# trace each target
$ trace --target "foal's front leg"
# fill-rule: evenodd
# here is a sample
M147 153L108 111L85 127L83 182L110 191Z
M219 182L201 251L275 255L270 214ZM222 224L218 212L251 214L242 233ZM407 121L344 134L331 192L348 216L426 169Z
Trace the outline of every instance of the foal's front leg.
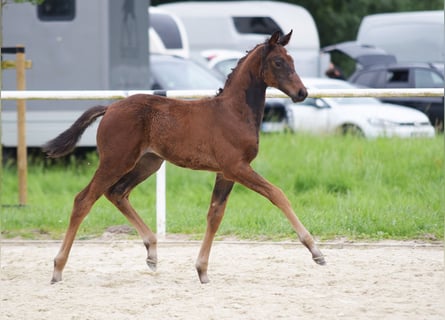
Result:
M287 219L288 219L303 245L307 247L311 253L313 259L317 264L324 265L325 261L324 257L318 248L313 238L294 212L289 201L285 195L280 189L269 182L253 170L249 164L239 164L241 165L231 172L226 174L229 178L233 178L235 181L240 183L252 190L257 192L268 199L283 212Z
M234 184L234 181L225 180L221 174L217 174L212 196L211 202L207 217L207 227L205 235L196 263L196 267L198 274L201 283L208 283L209 279L207 274L208 262L211 248L214 237L218 229L224 214L227 201Z

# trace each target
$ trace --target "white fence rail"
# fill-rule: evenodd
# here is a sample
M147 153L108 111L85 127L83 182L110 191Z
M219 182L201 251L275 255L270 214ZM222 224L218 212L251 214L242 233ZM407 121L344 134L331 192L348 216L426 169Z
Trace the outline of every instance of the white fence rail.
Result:
M87 90L55 91L1 91L1 99L4 100L115 100L125 98L132 95L140 93L147 94L154 94L181 99L193 99L214 96L217 91L209 90L194 91L184 90L167 91L159 90L130 90L126 91L122 90L94 91ZM308 89L308 96L312 98L329 97L424 97L428 96L436 97L440 97L444 96L444 88L423 88L421 89L317 89ZM163 164L156 174L156 205L157 233L159 237L164 237L166 232L166 179L165 164ZM275 89L268 89L266 95L269 98L286 98L287 96L280 91Z
M191 99L208 97L216 95L216 91L212 90L175 90L171 91L157 90L100 90L96 91L92 90L76 90L64 91L28 90L26 91L13 90L9 91L1 91L1 100L108 100L121 99L137 93L162 95L173 98L187 98ZM324 97L424 97L428 96L439 97L444 96L444 88L423 88L421 89L308 89L308 95L313 98ZM287 96L279 90L273 89L268 89L266 96L269 98L286 98Z

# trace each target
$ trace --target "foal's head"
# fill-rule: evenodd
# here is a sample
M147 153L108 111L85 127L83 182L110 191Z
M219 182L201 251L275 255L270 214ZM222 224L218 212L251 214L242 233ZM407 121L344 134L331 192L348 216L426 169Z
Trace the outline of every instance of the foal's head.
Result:
M276 88L287 94L294 102L303 101L307 96L307 91L300 78L297 74L294 67L294 63L292 58L284 47L288 44L292 34L291 30L287 35L280 37L279 32L275 32L271 37L264 45L262 71L262 76L264 81L268 86Z

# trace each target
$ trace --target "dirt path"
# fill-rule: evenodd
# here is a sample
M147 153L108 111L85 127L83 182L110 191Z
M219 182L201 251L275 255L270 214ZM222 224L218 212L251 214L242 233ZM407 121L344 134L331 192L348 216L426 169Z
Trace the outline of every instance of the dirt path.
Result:
M194 263L199 247L198 242L162 242L159 247L159 263L157 272L151 272L145 264L145 249L139 241L116 241L88 242L76 241L64 273L64 281L54 285L49 285L52 269L52 260L58 249L60 243L48 242L1 243L0 319L120 319L312 319L445 319L444 278L444 247L424 247L413 244L364 246L321 246L329 264L323 267L314 264L305 248L293 243L273 243L217 242L212 251L209 270L211 284L201 285L194 269Z

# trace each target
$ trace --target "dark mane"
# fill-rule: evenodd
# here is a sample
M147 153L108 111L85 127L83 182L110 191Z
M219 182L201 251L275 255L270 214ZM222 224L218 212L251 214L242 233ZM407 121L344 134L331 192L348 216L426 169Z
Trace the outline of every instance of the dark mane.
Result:
M239 59L236 66L232 69L231 73L228 75L224 85L224 88L220 88L216 96L220 96L223 92L225 87L229 86L232 80L234 75L238 70L240 65L242 65L242 64L248 56L260 46L264 45L267 43L267 39L265 42L257 45L252 49L247 51L245 56Z

